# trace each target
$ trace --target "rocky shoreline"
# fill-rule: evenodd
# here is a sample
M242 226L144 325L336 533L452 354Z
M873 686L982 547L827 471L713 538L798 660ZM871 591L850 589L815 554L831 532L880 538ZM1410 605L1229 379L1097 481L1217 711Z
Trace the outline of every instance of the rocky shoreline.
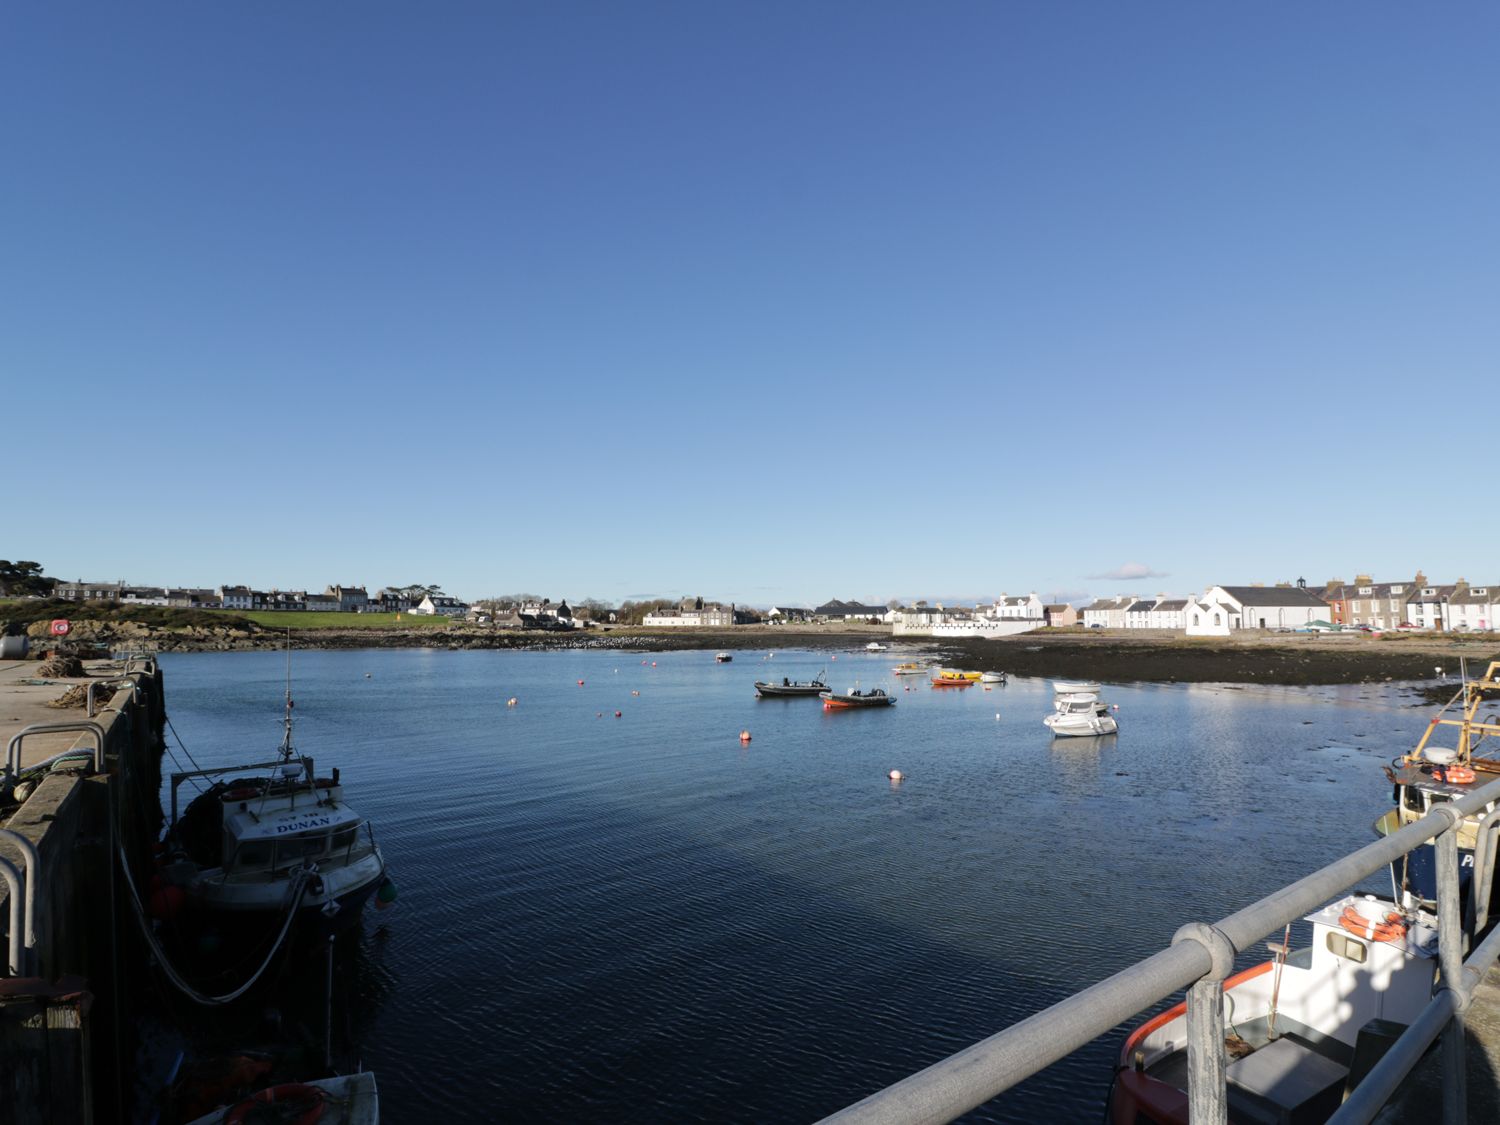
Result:
M817 627L771 629L754 625L725 631L662 632L622 629L581 632L511 632L456 624L448 628L384 629L360 628L293 631L289 641L294 649L432 648L454 650L701 650L768 651L794 648L857 652L876 639L901 659L925 659L1022 676L1088 678L1109 682L1215 682L1295 685L1439 680L1435 668L1456 677L1462 657L1476 674L1500 654L1500 642L1485 635L1401 635L1385 637L1260 634L1222 640L1186 639L1179 635L1042 631L997 639L892 639L887 631L875 628ZM65 643L34 636L33 653L56 647L81 651L201 652L275 650L288 644L286 633L253 627L205 625L168 627L135 622L76 620Z

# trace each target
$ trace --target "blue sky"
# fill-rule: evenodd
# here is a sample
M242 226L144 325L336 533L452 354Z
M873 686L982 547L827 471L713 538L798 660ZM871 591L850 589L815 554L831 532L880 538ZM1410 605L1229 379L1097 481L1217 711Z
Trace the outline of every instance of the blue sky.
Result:
M0 555L39 560L53 576L199 585L437 584L464 597L524 591L578 599L690 594L754 604L1019 593L1183 592L1210 584L1373 574L1492 580L1497 533L1457 484L1487 464L1500 311L1500 9L1492 5L860 3L303 3L8 6L0 17L0 407L8 450Z

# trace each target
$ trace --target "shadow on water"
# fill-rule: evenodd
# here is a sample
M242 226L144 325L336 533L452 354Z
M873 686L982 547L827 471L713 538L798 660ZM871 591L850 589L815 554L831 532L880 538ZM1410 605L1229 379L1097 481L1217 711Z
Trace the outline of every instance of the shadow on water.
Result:
M1328 719L1328 697L1301 690L1254 697L1209 689L1110 688L1122 708L1119 736L1052 740L1039 722L1051 698L1047 683L1012 680L1003 693L914 691L885 679L897 708L826 716L815 702L758 708L749 684L761 669L702 665L712 654L660 653L661 668L625 666L621 655L380 652L298 656L304 747L343 767L350 801L373 821L402 895L395 910L369 917L352 976L351 1024L392 1120L809 1120L843 1107L1163 947L1183 921L1215 919L1354 846L1384 785L1376 764L1390 747L1326 723L1354 755L1348 789L1312 783L1304 721ZM280 667L211 655L170 662L175 725L223 743L259 736ZM1107 1035L972 1115L973 1120L1097 1119L1120 1040ZM880 686L880 661L841 657L830 679ZM809 679L827 658L780 654L774 672ZM885 780L894 765L908 775L899 786Z

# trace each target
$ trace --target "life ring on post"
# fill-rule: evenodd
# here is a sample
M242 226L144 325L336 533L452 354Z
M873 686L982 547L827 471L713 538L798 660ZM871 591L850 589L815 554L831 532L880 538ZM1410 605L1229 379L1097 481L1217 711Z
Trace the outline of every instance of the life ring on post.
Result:
M278 1104L281 1108L278 1118L292 1125L312 1125L321 1119L327 1102L327 1092L319 1087L303 1084L284 1084L259 1091L231 1107L223 1118L224 1125L241 1125L258 1105ZM290 1115L302 1110L299 1116Z
M1394 942L1402 940L1406 933L1406 926L1400 914L1393 912L1387 913L1381 921L1373 921L1363 916L1352 906L1346 906L1340 917L1340 926L1350 933L1363 938L1379 942Z

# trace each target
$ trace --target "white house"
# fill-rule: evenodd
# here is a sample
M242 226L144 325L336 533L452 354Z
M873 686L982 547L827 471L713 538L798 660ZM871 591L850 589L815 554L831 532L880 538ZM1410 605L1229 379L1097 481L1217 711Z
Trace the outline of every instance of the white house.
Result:
M427 594L419 604L410 610L414 614L427 616L438 615L453 617L462 617L466 615L469 607L457 599L444 595ZM312 596L309 596L309 608L311 608Z
M1449 628L1462 631L1492 631L1496 629L1497 613L1500 609L1500 585L1488 586L1464 586L1461 579L1458 587L1448 601L1448 614Z
M1152 613L1159 599L1138 599L1125 611L1124 624L1127 629L1142 629L1151 628Z
M703 627L720 628L734 626L733 606L727 607L717 603L706 603L700 598L684 598L677 608L660 610L645 616L642 623L647 627L676 628L681 627Z
M1150 614L1150 628L1178 630L1187 628L1187 612L1191 603L1189 599L1163 599L1157 601Z
M993 604L984 611L985 616L1001 620L1017 620L1028 621L1040 626L1045 620L1045 605L1034 591L1033 592L1023 597L1012 597L1002 594Z
M221 607L226 609L249 610L255 608L255 593L247 586L221 587L216 591Z
M1212 586L1188 611L1186 634L1192 636L1227 636L1231 630L1244 628L1281 629L1298 628L1323 618L1329 608L1323 599L1302 587L1282 586Z
M1082 611L1082 618L1085 626L1092 628L1123 628L1125 624L1125 614L1136 599L1129 596L1120 596L1112 599L1099 599Z
M1426 585L1419 588L1405 604L1406 623L1423 630L1443 631L1450 629L1449 612L1449 601L1460 588L1458 585Z

